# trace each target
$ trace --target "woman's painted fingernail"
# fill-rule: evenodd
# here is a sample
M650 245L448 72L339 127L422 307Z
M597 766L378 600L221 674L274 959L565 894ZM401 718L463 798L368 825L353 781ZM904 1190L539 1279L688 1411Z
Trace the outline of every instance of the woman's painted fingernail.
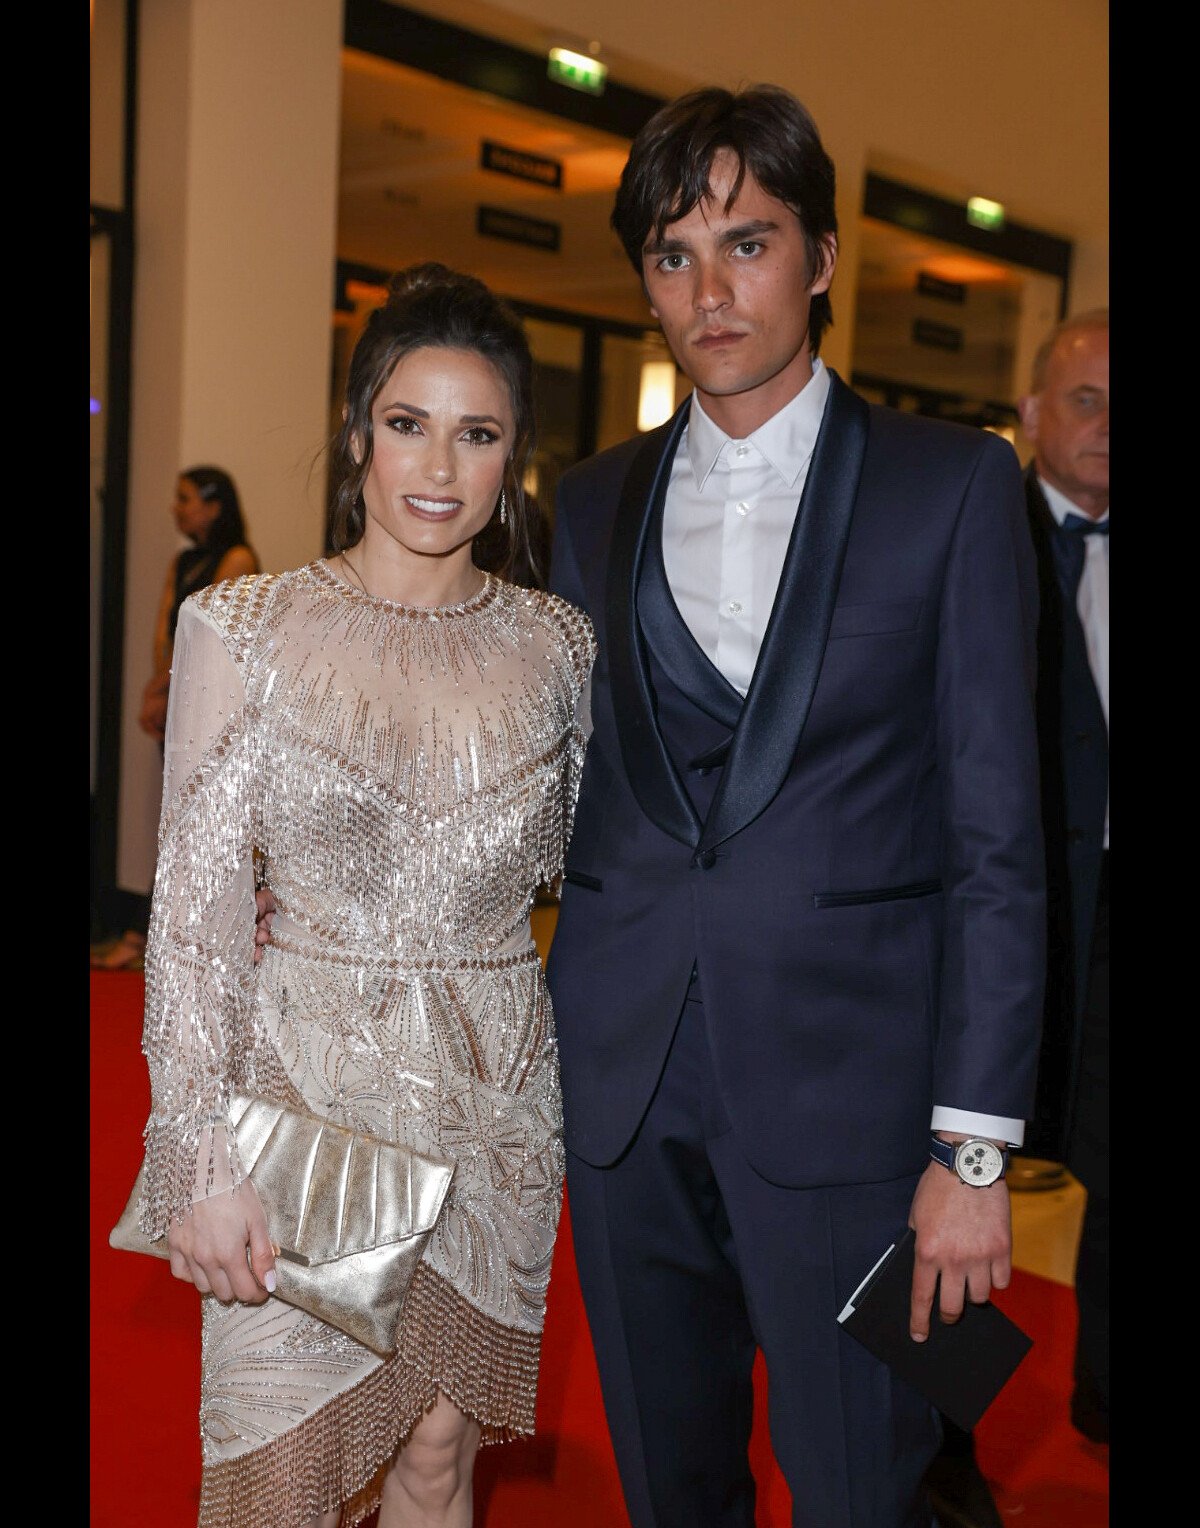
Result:
M273 1268L266 1272L263 1281L265 1287L269 1293L274 1293L276 1289L276 1274Z

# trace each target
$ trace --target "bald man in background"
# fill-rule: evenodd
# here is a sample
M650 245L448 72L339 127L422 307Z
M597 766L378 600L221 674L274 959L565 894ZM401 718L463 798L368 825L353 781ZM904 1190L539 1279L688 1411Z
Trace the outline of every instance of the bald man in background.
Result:
M1079 1323L1071 1413L1074 1426L1092 1441L1108 1442L1109 1040L1109 860L1108 761L1109 661L1109 322L1106 308L1075 315L1055 328L1035 357L1030 393L1019 401L1022 426L1035 451L1025 479L1040 585L1038 713L1049 918L1047 986L1037 1103L1025 1150L1065 1162L1089 1194L1075 1275Z

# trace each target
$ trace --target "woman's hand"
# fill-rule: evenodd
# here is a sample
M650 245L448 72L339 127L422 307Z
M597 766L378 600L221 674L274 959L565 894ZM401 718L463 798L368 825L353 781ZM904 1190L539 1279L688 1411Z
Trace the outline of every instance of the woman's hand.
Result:
M261 1203L253 1184L248 1179L235 1189L195 1202L182 1222L172 1222L168 1232L171 1271L176 1278L193 1283L201 1293L212 1293L225 1304L235 1300L260 1305L275 1288L274 1253Z
M273 918L277 909L277 904L269 888L265 886L258 889L255 896L256 912L255 944L253 958L255 966L261 962L264 948L271 940L271 930Z

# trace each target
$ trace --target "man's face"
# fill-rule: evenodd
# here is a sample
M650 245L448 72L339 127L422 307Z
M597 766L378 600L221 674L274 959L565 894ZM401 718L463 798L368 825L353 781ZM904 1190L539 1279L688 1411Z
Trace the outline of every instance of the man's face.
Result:
M667 225L659 242L652 228L643 251L643 276L650 303L678 365L692 380L710 417L733 436L747 435L791 400L812 376L807 334L811 297L829 289L836 257L836 239L828 237L824 269L810 280L802 228L794 211L766 192L748 170L735 203L725 212L725 203L736 177L737 159L730 150L714 155L708 196L681 219Z
M1069 332L1059 338L1048 359L1042 390L1019 401L1023 428L1033 446L1039 475L1094 518L1107 510L1109 491L1109 339L1107 327Z

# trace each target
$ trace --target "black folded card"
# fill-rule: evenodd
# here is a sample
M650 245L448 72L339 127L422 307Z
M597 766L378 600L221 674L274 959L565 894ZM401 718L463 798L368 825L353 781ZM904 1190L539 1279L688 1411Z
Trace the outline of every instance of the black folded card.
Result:
M957 1323L945 1324L937 1316L938 1300L935 1294L929 1337L920 1344L908 1335L916 1234L910 1228L869 1273L838 1318L845 1329L961 1428L971 1431L1032 1346L1032 1339L991 1303L975 1304L968 1300Z

